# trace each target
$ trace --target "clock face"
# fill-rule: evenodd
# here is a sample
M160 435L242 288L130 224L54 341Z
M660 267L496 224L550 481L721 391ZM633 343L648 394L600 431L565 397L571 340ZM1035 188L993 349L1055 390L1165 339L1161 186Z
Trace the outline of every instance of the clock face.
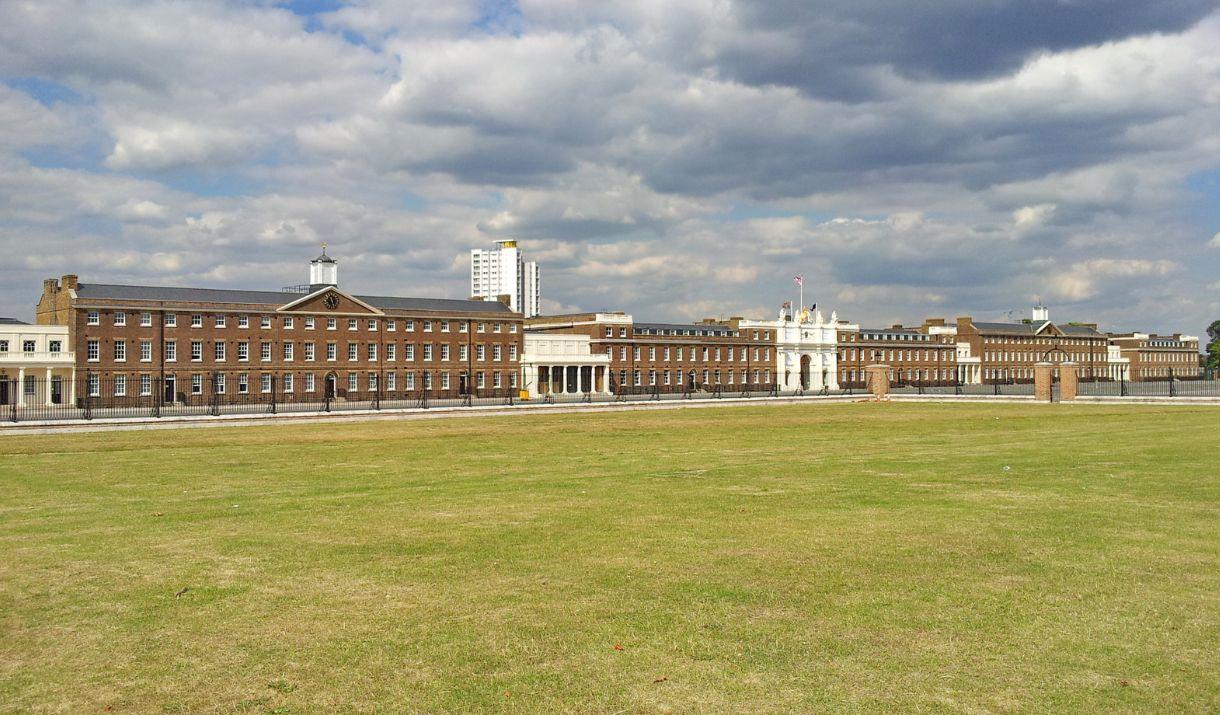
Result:
M337 295L333 293L330 293L324 299L324 306L330 310L334 310L338 308L339 304L339 299Z

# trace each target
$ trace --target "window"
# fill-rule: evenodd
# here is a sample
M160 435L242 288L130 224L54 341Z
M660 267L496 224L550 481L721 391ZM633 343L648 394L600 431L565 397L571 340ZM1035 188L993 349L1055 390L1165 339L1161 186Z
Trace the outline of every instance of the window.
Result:
M224 315L216 315L215 318L215 327L219 328L223 328L227 327L227 317Z
M237 357L238 361L248 361L249 357L249 341L239 341L237 344ZM218 357L217 359L222 359Z
M411 390L415 389L415 373L411 372L407 372L405 375L405 390Z
M640 360L641 356L641 347L635 346L633 349L633 358L636 360Z
M201 361L203 354L203 345L202 341L191 341L191 361Z
M292 393L294 390L294 375L291 373L287 373L282 376L283 388L283 392L288 393Z
M408 344L404 346L405 354L404 359L408 361L413 361L415 358L415 352L413 344Z
M249 390L249 377L247 373L240 373L238 376L238 394L248 394Z
M386 361L396 361L397 343L391 343L386 345Z
M613 336L613 328L609 327L605 327L605 337L608 338L612 338Z
M428 320L423 321L423 332L432 332L432 321Z
M193 314L191 318L191 328L198 328L202 327L203 323L203 316L200 314Z
M87 315L87 325L95 326L100 324L100 313L97 311L89 311Z
M140 316L140 327L151 327L152 323L152 314L148 312L143 312Z
M389 332L395 332L397 327L397 321L393 320L386 320L386 330Z
M624 339L627 335L627 330L624 326L619 329L619 337Z
M126 341L122 340L116 340L114 343L113 350L114 360L117 362L121 362L126 360Z
M432 361L432 344L427 344L423 346L423 361Z
M500 361L502 358L502 346L498 344L493 346L493 361Z
M621 346L619 351L620 355L620 360L627 360L627 349L625 346Z
M368 361L376 361L378 358L377 352L378 345L375 343L368 343L366 352Z
M641 373L639 370L635 370L633 374L633 382L634 386L641 386Z
M370 372L367 375L367 389L371 392L376 392L378 389L378 377L376 373Z
M32 340L24 340L23 343L23 352L28 353L32 353L36 351L36 341Z
M497 389L502 387L502 379L500 370L493 373L493 388L497 388Z
M440 326L441 332L450 332L450 321L441 321Z
M493 332L496 333L500 333L502 328L502 324L497 322L493 324Z
M414 331L415 327L415 324L413 320L405 320L404 323L404 331Z
M485 361L486 357L485 345L481 344L476 346L476 360L481 361Z
M119 374L114 376L114 396L126 396L126 375Z
M315 330L315 318L311 317L306 317L304 320L304 328L307 330Z
M126 326L126 316L125 312L121 311L117 311L113 313L114 323L115 326Z
M657 375L655 370L649 370L649 386L656 386L657 382Z
M264 315L260 317L260 328L265 329L271 329L271 316Z
M272 357L272 344L269 342L260 342L260 360L266 362L271 361Z
M249 319L247 315L239 315L238 318L238 328L249 328Z
M152 359L152 342L149 340L141 340L139 344L140 357L140 361L145 362L150 362Z
M224 361L226 358L226 343L223 341L217 341L214 345L214 361Z
M397 389L396 382L396 377L397 373L393 372L389 372L386 376L386 389L389 391L394 391Z
M288 316L283 318L283 325L284 329L294 329L294 317Z
M333 342L327 342L326 349L326 361L335 361L337 358L337 343Z
M358 375L353 372L348 373L348 392L356 392L359 390L358 383Z
M511 388L517 388L518 384L517 377L517 372L509 372L509 384Z
M265 393L270 393L272 390L272 375L264 373L260 375L260 392Z
M337 330L337 318L327 318L327 330Z
M90 362L97 362L100 358L100 341L97 339L87 339L87 360ZM7 350L7 345L4 346Z
M354 361L358 360L358 344L350 341L347 345L347 357L348 361Z
M509 346L509 358L512 362L517 360L517 344L513 344Z
M509 332L513 334L517 333L517 324L514 323L509 325Z
M151 385L152 382L150 374L140 374L140 395L144 396L151 395L152 390Z
M348 319L348 331L354 331L358 330L358 320L353 318Z
M466 322L459 322L459 333L469 333L469 324Z
M177 322L176 319L176 314L164 314L164 325L167 327L176 327Z
M202 394L203 390L203 376L197 373L191 375L191 393L197 395Z
M167 341L164 345L165 360L168 362L175 362L177 358L176 349L176 341Z
M439 346L441 347L440 360L445 361L450 360L450 346L447 344Z
M485 333L486 331L486 324L481 322L477 325L476 333Z
M446 371L441 373L441 390L448 390L450 387L450 373Z
M98 375L94 374L89 374L87 377L87 385L88 395L91 397L96 397L100 396L100 379Z
M303 344L305 353L304 359L311 362L316 359L316 347L314 342L307 342Z
M312 373L306 373L304 377L305 379L305 392L314 392L316 388L316 376Z
M432 373L428 372L423 372L423 389L432 389Z
M481 389L485 387L485 373L480 371L476 376L476 386Z

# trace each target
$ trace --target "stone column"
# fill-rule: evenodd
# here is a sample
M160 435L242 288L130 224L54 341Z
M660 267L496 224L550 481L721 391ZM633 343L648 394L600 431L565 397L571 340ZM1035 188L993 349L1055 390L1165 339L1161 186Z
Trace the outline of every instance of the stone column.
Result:
M45 406L52 406L52 390L51 386L52 382L52 368L46 368L46 378L44 387L45 395Z
M1074 401L1078 393L1078 364L1074 362L1066 362L1060 364L1060 397L1061 401Z
M887 395L889 391L889 367L885 365L874 365L865 366L866 384L873 395L879 399Z
M1052 363L1043 361L1035 364L1034 371L1035 399L1044 402L1050 402L1052 395L1052 386L1055 367Z
M17 407L25 407L25 392L24 388L25 380L25 368L20 366L19 371L17 389Z
M586 390L586 389L583 371L583 366L579 365L575 366L576 376L577 392L583 394Z

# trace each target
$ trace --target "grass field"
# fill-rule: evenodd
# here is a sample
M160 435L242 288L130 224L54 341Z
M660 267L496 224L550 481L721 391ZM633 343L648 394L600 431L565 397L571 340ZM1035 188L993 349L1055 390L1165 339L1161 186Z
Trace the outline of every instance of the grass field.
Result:
M1213 408L1015 405L836 404L94 434L0 438L0 709L78 712L289 712L334 710L657 712L792 711L1217 711L1220 703L1220 411Z

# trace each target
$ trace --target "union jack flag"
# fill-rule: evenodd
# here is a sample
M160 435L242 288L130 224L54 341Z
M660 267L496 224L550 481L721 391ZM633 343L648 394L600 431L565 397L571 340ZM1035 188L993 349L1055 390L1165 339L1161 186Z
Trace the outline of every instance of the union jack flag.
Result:
M799 286L803 286L803 275L798 275L794 277L794 283Z

